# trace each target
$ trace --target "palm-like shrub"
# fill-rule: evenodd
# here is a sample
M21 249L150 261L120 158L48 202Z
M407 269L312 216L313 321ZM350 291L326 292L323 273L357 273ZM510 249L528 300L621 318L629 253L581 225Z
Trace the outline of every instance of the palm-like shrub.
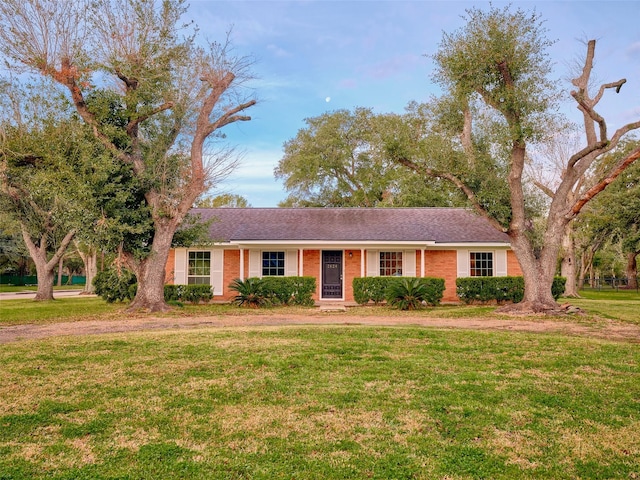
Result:
M240 306L248 306L253 308L257 308L269 304L270 300L264 288L264 282L260 279L256 277L252 277L245 280L235 279L229 286L229 288L238 293L234 298L234 303Z
M423 307L427 297L427 286L417 278L408 277L399 279L391 283L388 287L386 294L388 304L401 310L415 310Z

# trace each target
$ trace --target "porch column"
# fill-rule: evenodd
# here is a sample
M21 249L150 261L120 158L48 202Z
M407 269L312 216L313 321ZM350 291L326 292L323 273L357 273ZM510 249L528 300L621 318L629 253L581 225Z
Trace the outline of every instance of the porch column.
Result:
M361 277L365 277L365 250L363 247L361 250Z
M425 275L425 248L421 249L421 267L420 272L421 270L421 275L419 276L424 277Z
M239 277L242 282L244 279L244 248L240 248L240 272Z
M298 275L300 277L304 276L304 264L303 266L304 258L304 250L303 248L298 250L299 254L299 258L298 267L299 268Z

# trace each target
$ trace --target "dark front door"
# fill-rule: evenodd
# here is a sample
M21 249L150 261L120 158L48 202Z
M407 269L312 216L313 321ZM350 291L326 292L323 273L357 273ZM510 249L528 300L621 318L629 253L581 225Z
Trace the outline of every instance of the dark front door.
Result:
M329 299L333 298L338 299L342 299L342 251L322 251L322 299Z

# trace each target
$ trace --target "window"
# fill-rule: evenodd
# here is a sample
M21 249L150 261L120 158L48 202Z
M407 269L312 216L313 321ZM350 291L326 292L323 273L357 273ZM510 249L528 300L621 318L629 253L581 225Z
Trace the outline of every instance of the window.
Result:
M402 252L380 252L380 276L402 276Z
M209 285L210 283L211 267L211 252L201 251L194 251L188 253L188 277L187 284L202 284Z
M493 276L493 252L470 252L470 276Z
M285 276L285 252L262 252L262 276Z

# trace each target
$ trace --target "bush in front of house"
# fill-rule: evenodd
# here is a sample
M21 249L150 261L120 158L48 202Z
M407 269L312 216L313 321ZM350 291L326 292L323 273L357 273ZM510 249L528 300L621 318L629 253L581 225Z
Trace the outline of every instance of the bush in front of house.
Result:
M94 279L95 293L109 303L127 301L131 300L135 297L137 290L137 283L135 275L129 270L123 268L119 269L113 267L98 273ZM185 302L198 303L202 301L211 301L213 294L210 285L164 285L164 297L166 302Z
M277 304L282 305L289 305L312 306L314 303L312 296L316 289L316 281L314 277L302 277L293 276L289 277L268 277L262 278L252 277L245 280L235 279L228 287L237 293L233 302L240 306L249 306L254 308L262 306Z
M400 308L402 303L412 304L414 301L409 299L415 296L420 296L419 304L435 305L439 304L443 296L445 285L444 279L428 277L357 277L353 281L354 300L358 303L363 305L371 302L378 304L385 300L393 306L395 299L399 299L396 306Z
M354 300L359 304L366 304L371 301L377 305L385 300L385 293L391 279L392 280L397 279L397 277L355 277L352 283L354 295Z
M260 278L255 277L251 277L244 280L237 278L229 285L229 289L236 292L237 294L234 298L233 302L239 306L246 306L256 308L270 304L270 298L265 294L264 285Z
M112 267L97 273L93 281L95 289L95 293L102 298L108 303L120 302L130 300L135 296L136 290L136 278L134 273L127 269L123 268L119 269Z
M425 284L421 283L418 278L403 278L398 281L390 283L387 289L386 294L387 303L393 307L402 310L416 310L422 308L425 301L427 291Z
M186 285L164 285L164 297L166 302L188 302L192 303L209 302L213 297L212 286L207 284L190 284Z
M316 289L316 279L313 277L306 277L291 276L287 277L266 277L262 278L264 292L270 298L272 303L284 305L313 306L314 302L312 296Z
M456 292L458 297L464 302L468 304L475 302L482 303L486 303L494 301L498 303L509 302L517 303L523 300L524 294L524 280L522 276L512 277L506 276L504 277L468 277L456 279ZM562 277L555 277L552 286L552 296L557 300L565 290L566 278Z

